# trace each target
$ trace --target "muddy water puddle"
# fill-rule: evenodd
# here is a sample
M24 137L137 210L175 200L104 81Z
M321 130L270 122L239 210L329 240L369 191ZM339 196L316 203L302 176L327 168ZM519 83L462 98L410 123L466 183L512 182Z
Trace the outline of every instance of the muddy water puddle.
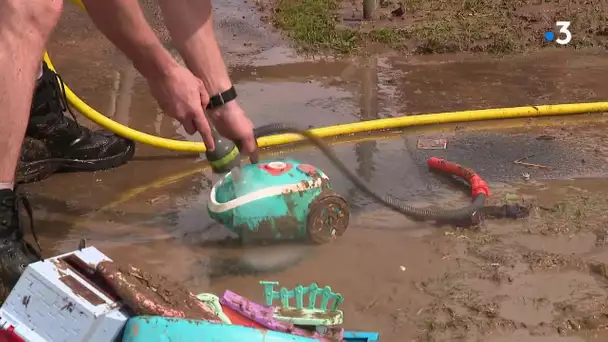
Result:
M140 145L134 161L120 168L101 173L65 174L26 187L36 208L36 223L46 256L75 249L82 237L118 261L135 261L183 283L195 291L232 290L259 301L263 295L258 280L279 280L285 287L317 281L345 295L346 327L381 332L383 341L605 341L607 281L608 264L605 197L608 184L602 179L551 181L557 179L606 176L607 154L604 115L447 125L331 140L340 158L373 188L418 206L454 207L468 203L468 189L429 172L425 160L434 155L473 167L492 185L492 202L518 201L534 206L531 217L517 221L488 221L479 231L467 231L414 222L377 205L350 184L314 149L290 146L281 153L271 150L266 157L293 157L320 167L328 173L336 190L349 200L353 219L346 235L335 243L322 246L291 245L242 249L213 243L231 236L226 230L210 221L205 209L210 186L216 179L197 155L163 151ZM608 62L594 53L571 54L563 52L497 60L465 57L368 58L311 60L299 57L252 21L254 14L233 15L240 4L229 2L220 11L218 29L242 103L256 125L286 120L309 128L399 115L481 108L606 99L608 90L599 80L608 74ZM70 8L48 47L65 81L88 103L124 125L163 137L201 141L186 134L173 120L163 116L150 96L144 79L96 32L81 12ZM418 139L431 137L447 139L446 150L424 151L417 148ZM144 7L160 35L167 40L154 6L144 1ZM513 162L526 156L528 162L546 167L528 167Z
M106 206L105 210L95 211L95 206L85 206L83 201L72 202L68 195L60 196L50 181L38 184L31 198L36 205L38 231L47 254L72 250L83 236L115 260L132 261L167 275L194 290L220 292L230 289L256 300L263 300L259 280L277 280L287 287L312 282L330 285L346 297L344 308L348 327L380 331L385 341L419 340L424 341L502 341L515 340L544 341L552 337L557 341L594 341L593 336L601 336L606 321L604 305L608 295L608 254L603 243L605 217L605 193L608 183L600 179L499 184L495 187L494 202L517 201L535 205L531 217L516 221L488 221L477 231L464 230L414 223L395 213L368 205L355 211L347 234L332 244L320 246L294 245L241 248L215 245L209 242L222 238L222 231L210 232L218 227L210 223L204 209L207 192L199 176L166 186L163 190L151 189L113 208L100 190L97 207ZM413 203L447 207L466 203L466 196L445 184L431 195L423 196ZM582 213L585 218L569 229L557 229L569 213ZM104 172L102 183L111 183L113 178ZM60 175L53 182L59 184L70 177ZM564 209L564 203L577 208Z

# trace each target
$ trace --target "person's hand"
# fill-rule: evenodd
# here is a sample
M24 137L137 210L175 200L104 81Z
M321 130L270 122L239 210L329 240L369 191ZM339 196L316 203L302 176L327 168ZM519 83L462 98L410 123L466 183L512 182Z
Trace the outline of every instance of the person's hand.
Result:
M211 130L203 109L209 103L209 96L202 81L191 73L187 68L177 65L161 76L149 79L148 80L151 92L164 113L178 120L183 126L186 132L191 135L198 131L201 135L207 149L212 150L215 148Z
M241 152L249 156L251 163L258 163L258 158L257 143L253 131L253 125L251 121L247 116L236 100L233 100L220 107L212 109L207 111L207 115L212 121L219 134L235 142Z

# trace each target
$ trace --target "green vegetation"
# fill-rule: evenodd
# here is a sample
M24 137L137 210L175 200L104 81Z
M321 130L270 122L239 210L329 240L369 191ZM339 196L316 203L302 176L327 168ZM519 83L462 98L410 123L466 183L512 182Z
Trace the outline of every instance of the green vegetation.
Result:
M334 0L278 0L274 8L274 12L273 21L276 26L286 31L289 37L297 43L299 47L308 52L314 52L324 50L334 51L340 53L348 53L353 51L359 43L360 37L357 31L339 27L340 20L337 15L338 3Z
M275 3L273 19L275 26L284 30L290 38L294 40L299 48L306 52L314 52L327 51L340 54L347 54L359 49L366 40L383 43L393 47L399 47L403 37L398 30L382 28L376 29L366 32L343 27L341 18L337 14L340 4L335 0L279 0Z
M554 28L556 19L568 18L572 21L571 30L576 37L568 47L608 47L608 9L601 5L602 0L546 0L542 1L528 0L429 0L407 0L401 1L381 0L377 13L377 19L356 29L348 27L342 23L343 12L360 15L353 4L360 7L360 3L343 0L276 0L271 7L271 18L274 25L284 31L297 45L301 50L308 52L352 53L371 43L381 43L393 49L421 54L455 52L484 52L496 54L504 54L557 45L543 40L543 32ZM403 16L390 13L400 6L403 10Z

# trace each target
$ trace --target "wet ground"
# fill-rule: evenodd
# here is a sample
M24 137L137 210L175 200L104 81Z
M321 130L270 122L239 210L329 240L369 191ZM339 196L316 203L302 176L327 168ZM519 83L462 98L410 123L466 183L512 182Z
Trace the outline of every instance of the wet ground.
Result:
M211 242L226 236L226 232L207 217L206 204L210 184L215 180L199 157L140 146L134 162L109 172L58 175L27 187L36 210L36 222L45 256L74 250L82 237L118 261L135 261L185 284L195 292L232 290L260 301L263 295L258 280L276 280L287 286L317 282L343 294L346 328L380 331L383 341L550 341L569 342L605 340L608 261L606 242L607 157L606 117L602 114L439 126L333 140L338 155L378 192L387 193L414 205L450 207L466 203L468 195L461 187L429 173L424 163L430 155L443 156L476 169L491 185L493 202L520 202L534 206L530 218L518 221L489 221L476 232L412 222L373 203L352 186L316 151L305 146L268 152L267 157L288 156L319 166L329 174L337 191L350 201L352 221L347 234L333 244L321 246L283 246L240 249L214 246ZM608 61L593 52L536 55L495 61L469 56L400 59L395 56L363 60L308 60L294 57L281 40L261 26L247 4L228 2L218 12L218 29L243 106L257 125L282 120L315 127L398 115L494 107L601 100L608 97L608 89L599 81L608 77ZM173 121L160 114L143 81L79 11L69 7L48 48L65 81L92 106L133 128L171 138L201 140L187 135ZM417 150L417 140L430 137L447 139L447 150ZM526 157L536 168L513 163ZM153 7L145 6L152 19L159 20Z

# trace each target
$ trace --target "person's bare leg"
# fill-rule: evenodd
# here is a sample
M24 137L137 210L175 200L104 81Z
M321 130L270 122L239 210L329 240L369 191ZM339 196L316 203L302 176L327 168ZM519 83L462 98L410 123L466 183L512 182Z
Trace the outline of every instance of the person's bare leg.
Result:
M40 259L39 253L23 240L17 203L18 199L13 190L15 177L15 171L28 122L35 83L38 75L44 47L49 35L59 18L62 6L62 0L0 0L0 73L0 300L4 300L18 280L28 264Z
M60 15L63 0L0 0L0 66L0 99L0 143L0 189L11 189L14 184L15 169L19 158L21 145L24 137L29 115L35 82L40 69L40 60L43 53L45 44Z

